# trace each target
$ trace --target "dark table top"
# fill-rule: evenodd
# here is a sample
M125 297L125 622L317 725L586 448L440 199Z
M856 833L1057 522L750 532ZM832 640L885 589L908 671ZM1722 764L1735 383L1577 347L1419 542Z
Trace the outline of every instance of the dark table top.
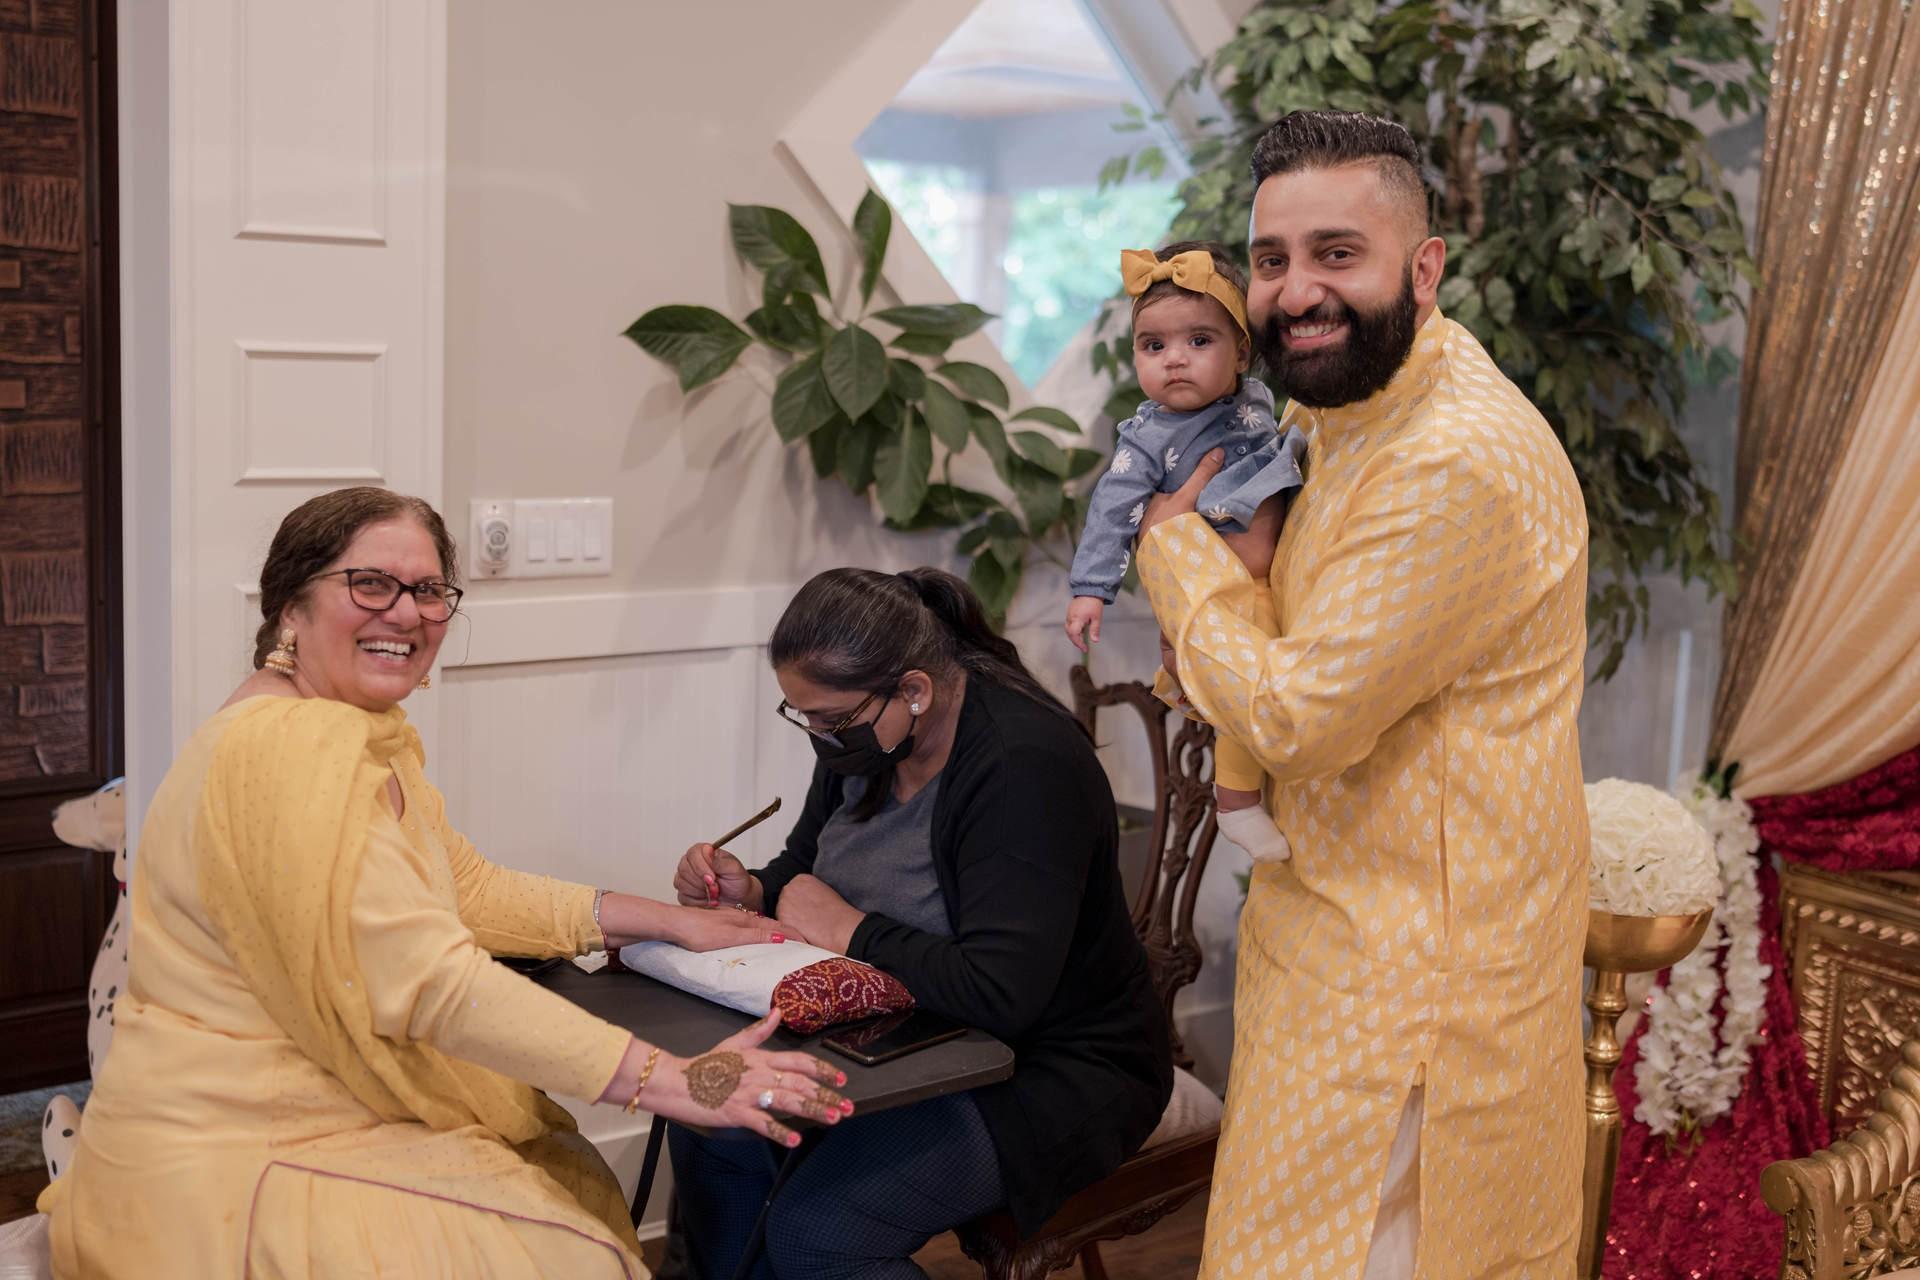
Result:
M696 1056L755 1020L751 1017L679 991L644 975L610 966L590 975L569 961L536 975L535 981L598 1016L677 1056ZM837 1091L855 1102L857 1114L869 1114L1009 1079L1015 1066L1012 1049L983 1031L971 1029L958 1037L874 1066L864 1066L820 1044L834 1029L803 1037L782 1028L763 1047L772 1050L801 1050L813 1053L845 1071L848 1083Z

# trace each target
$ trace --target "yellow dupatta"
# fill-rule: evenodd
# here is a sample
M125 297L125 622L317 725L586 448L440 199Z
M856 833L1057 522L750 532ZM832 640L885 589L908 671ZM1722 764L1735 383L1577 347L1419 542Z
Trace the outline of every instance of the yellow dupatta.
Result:
M204 903L237 970L268 1013L304 1053L333 1073L358 1099L387 1121L416 1120L443 1131L478 1123L515 1145L575 1126L569 1115L536 1090L491 1070L442 1054L427 1044L397 1042L373 1031L367 988L351 942L350 907L370 829L396 754L423 755L419 739L399 708L373 714L335 700L268 697L240 710L215 747L192 838Z

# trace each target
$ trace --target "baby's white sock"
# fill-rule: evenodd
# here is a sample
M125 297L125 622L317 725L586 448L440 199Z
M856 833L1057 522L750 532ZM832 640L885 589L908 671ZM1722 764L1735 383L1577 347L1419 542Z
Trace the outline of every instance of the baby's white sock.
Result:
M1256 805L1244 809L1220 812L1218 816L1219 831L1248 853L1255 862L1287 860L1291 855L1290 844L1263 807Z

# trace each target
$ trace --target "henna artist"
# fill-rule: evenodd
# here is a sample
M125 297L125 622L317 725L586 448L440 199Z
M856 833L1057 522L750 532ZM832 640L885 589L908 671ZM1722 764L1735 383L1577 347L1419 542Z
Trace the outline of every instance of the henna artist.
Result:
M1123 898L1116 856L1116 812L1105 774L1080 724L1027 672L1012 644L991 631L978 598L956 577L930 568L899 574L840 568L817 576L798 592L773 632L769 655L784 698L776 710L809 737L819 759L804 809L778 858L751 873L728 851L698 844L683 857L674 884L683 905L758 909L812 942L874 965L904 982L921 1007L985 1030L1014 1048L1017 1066L1007 1082L842 1122L794 1172L772 1205L758 1277L782 1280L901 1280L925 1274L910 1258L931 1237L1002 1206L1029 1232L1069 1195L1108 1174L1145 1141L1164 1109L1173 1080L1168 1030ZM696 1274L729 1276L775 1175L775 1155L765 1143L724 1135L701 1137L675 1125L668 1141Z

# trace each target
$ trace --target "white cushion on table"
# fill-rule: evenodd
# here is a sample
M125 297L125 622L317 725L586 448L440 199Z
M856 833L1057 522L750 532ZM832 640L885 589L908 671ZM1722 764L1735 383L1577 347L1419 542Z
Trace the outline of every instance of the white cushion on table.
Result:
M1213 1128L1217 1129L1223 1116L1223 1102L1211 1090L1188 1071L1176 1067L1174 1085L1168 1103L1158 1124L1143 1146L1142 1151Z
M783 977L820 961L838 958L836 954L801 942L751 944L697 954L667 942L643 942L620 948L621 964L678 989L731 1009L758 1017L769 1013L773 991Z

